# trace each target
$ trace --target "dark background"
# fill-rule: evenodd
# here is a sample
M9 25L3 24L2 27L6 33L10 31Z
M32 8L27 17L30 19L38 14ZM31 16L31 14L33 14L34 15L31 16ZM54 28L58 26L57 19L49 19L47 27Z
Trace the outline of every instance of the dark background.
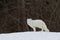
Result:
M41 20L45 21L46 24L48 28L51 32L60 32L60 0L0 0L0 33L9 33L16 32L20 32L33 31L32 28L31 28L27 25L26 20L27 18L38 19L43 19Z

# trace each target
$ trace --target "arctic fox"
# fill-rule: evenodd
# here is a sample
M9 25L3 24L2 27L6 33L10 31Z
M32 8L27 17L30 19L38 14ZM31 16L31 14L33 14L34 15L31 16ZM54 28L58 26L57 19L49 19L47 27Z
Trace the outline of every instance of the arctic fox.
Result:
M27 19L27 23L32 29L33 27L34 32L36 32L36 28L35 30L36 27L43 29L40 31L44 32L42 31L49 32L49 30L46 25L44 21L40 19L36 20L38 19L34 20L33 21L30 17L30 19Z

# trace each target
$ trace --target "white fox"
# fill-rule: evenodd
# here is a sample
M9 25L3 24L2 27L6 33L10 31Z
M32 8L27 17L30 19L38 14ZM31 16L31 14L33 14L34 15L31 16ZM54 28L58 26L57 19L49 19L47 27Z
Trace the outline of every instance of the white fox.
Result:
M45 22L40 19L36 20L32 20L31 18L29 19L27 19L27 23L32 29L33 27L34 32L36 32L36 29L35 28L37 27L42 29L41 32L46 31L44 32L49 32L49 30L46 25Z

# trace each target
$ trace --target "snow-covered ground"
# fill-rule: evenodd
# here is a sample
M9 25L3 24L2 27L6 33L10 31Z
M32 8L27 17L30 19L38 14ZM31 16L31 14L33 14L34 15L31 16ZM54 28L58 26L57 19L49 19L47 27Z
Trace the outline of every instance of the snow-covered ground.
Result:
M4 34L0 34L0 40L60 40L60 33L55 33L57 32L53 33L55 32L51 33L53 32L16 32L18 33L14 33Z

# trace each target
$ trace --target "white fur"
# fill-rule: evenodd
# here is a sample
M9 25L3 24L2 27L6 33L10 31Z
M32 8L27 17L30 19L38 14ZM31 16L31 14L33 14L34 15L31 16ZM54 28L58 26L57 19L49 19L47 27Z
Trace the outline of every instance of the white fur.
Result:
M32 29L33 27L34 32L36 32L36 31L35 27L37 27L42 29L42 31L45 30L45 32L49 32L49 30L44 22L45 21L43 21L39 19L37 20L27 19L27 23Z

